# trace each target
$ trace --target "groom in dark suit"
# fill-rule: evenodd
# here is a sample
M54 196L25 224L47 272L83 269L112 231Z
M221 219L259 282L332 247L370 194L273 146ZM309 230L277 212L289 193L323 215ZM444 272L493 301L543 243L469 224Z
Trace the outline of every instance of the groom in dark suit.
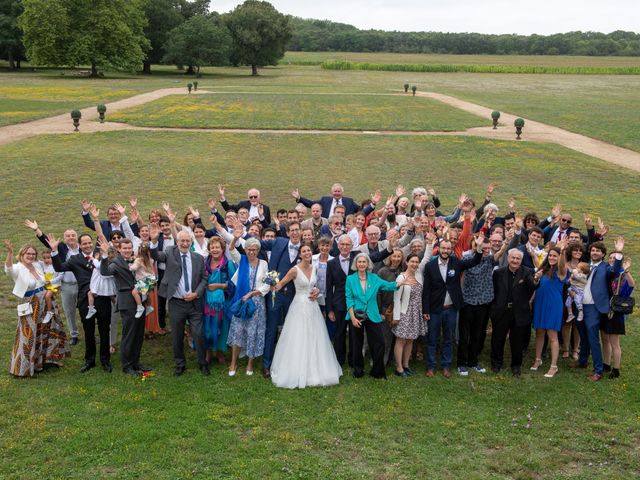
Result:
M144 336L144 318L135 318L136 303L131 292L135 285L135 278L129 267L134 262L133 247L130 239L126 238L120 240L119 255L109 257L108 245L101 243L101 251L103 259L100 265L100 273L105 276L113 276L117 290L117 305L122 321L121 361L123 372L130 374L138 374L142 371L149 371L150 369L141 365L139 360Z
M327 218L328 219L334 212L336 206L341 205L345 207L345 215L354 214L359 210L359 206L352 198L343 196L344 190L341 184L337 183L331 187L331 196L324 196L319 200L312 200L302 197L297 189L292 192L292 196L299 202L309 208L316 203L320 204L322 208L322 217Z
M176 241L177 245L168 247L164 252L159 251L157 242L160 232L157 226L150 224L151 255L156 261L165 263L166 267L164 275L158 287L158 295L169 299L169 310L172 327L172 336L173 350L176 367L175 372L176 377L182 375L186 369L186 361L184 351L184 332L186 321L190 324L192 336L195 344L199 367L202 375L209 375L209 368L206 361L206 355L203 338L202 315L203 308L202 301L207 283L207 279L204 263L204 258L200 255L190 251L192 240L188 232L181 231L177 234Z
M265 338L265 344L263 356L263 374L264 378L270 378L270 369L274 351L278 325L282 324L295 294L295 289L293 282L289 282L283 289L276 293L274 301L271 294L267 294L267 320ZM287 232L288 238L279 237L272 240L261 240L261 250L271 251L268 264L270 271L277 271L281 280L297 262L299 252L301 236L300 223L295 221L287 224Z

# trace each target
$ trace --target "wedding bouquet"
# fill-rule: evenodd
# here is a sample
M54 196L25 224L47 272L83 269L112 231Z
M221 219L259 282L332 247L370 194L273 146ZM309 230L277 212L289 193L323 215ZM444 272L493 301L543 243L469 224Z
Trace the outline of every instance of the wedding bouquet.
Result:
M271 294L272 296L272 303L276 302L275 301L275 296L276 292L273 289L280 279L277 271L273 270L274 271L269 271L266 275L263 281L272 288Z

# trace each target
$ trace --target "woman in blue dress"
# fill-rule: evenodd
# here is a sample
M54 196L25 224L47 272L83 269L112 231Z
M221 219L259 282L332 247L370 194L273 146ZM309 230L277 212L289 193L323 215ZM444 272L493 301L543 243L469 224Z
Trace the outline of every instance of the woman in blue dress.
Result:
M562 328L563 308L564 304L562 295L564 286L570 277L570 274L566 268L564 250L567 244L565 240L550 249L544 262L536 273L535 278L540 282L535 294L533 306L533 326L536 330L536 358L530 370L536 371L542 364L541 357L544 343L545 333L548 337L551 353L551 364L549 370L544 376L548 378L554 377L558 370L557 362L559 354L559 348L558 333Z

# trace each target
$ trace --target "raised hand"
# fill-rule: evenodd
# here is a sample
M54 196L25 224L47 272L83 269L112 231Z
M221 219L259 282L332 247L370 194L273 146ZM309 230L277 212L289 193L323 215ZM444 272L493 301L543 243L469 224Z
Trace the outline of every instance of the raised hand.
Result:
M516 204L515 199L512 197L511 197L508 203L508 207L510 212L515 212Z
M104 236L100 236L97 242L98 244L99 249L102 256L104 258L108 256L109 248L110 246L108 241Z
M132 223L136 223L140 216L138 209L135 206L132 210L130 217L131 224Z
M616 240L614 245L617 252L622 252L624 248L624 238L623 236L619 236Z
M551 211L551 215L554 219L560 216L560 215L562 211L562 205L558 203L559 204L555 204Z
M237 222L233 229L233 236L236 241L243 237L244 230L242 224L239 222Z
M218 190L219 196L221 200L225 199L225 185L222 184L218 184Z
M624 262L623 263L623 267L625 272L628 272L632 264L632 262L630 258L625 258Z
M60 241L56 239L54 235L52 234L48 234L47 237L48 242L50 247L52 251L57 251L60 243Z
M162 205L163 210L167 213L172 210L171 209L170 204L167 202L163 202Z
M300 194L298 189L296 188L291 191L291 195L294 199L299 200L300 198Z
M486 195L486 196L490 198L494 191L497 186L497 183L492 182L487 186Z
M261 204L259 204L258 207L258 212L259 218L263 218L264 216L264 206Z
M90 214L93 220L95 221L99 220L100 210L94 205L96 204L91 203L88 211L89 211Z
M506 237L506 240L510 242L514 237L515 235L515 229L512 228L512 229L507 230L505 237Z
M207 204L209 209L212 210L216 208L216 203L214 199L210 197L210 198L207 199Z
M136 209L138 200L136 196L130 196L129 199L129 205L130 205L132 209Z
M535 273L534 278L534 280L537 282L539 282L543 274L543 273L542 269L540 269Z
M427 192L433 199L433 197L437 197L436 191L431 187L427 188Z
M191 206L189 206L188 209L194 219L196 219L200 218L200 215L198 210Z
M477 232L479 233L475 235L475 239L478 253L479 252L482 252L482 246L484 242L485 237L483 233L481 232Z
M170 210L168 211L167 212L167 216L172 224L174 224L176 220L176 215Z
M123 205L119 203L115 203L114 205L115 207L121 215L122 216L124 216L126 211L126 209Z
M473 209L473 205L470 199L467 198L461 202L461 208L464 213L467 213L472 211Z
M516 216L515 219L515 225L518 230L522 230L523 226L523 218L519 216Z
M558 242L557 242L556 246L558 247L563 251L565 250L568 244L568 238L566 237L564 238Z
M81 205L83 212L87 212L89 211L90 203L88 200L84 199L82 199L80 203L81 203Z
M594 226L593 225L592 217L586 213L584 213L583 216L586 228L589 229L590 229Z
M13 254L13 249L12 242L9 240L4 240L4 244L7 255L12 256Z
M426 240L426 243L429 244L435 245L437 238L436 234L432 231L428 231L425 236Z
M382 195L380 191L378 190L376 190L371 196L372 203L375 205L379 203L382 197Z
M397 185L395 192L395 196L399 198L400 197L406 193L406 189L405 188L403 185L399 184L400 185Z
M150 240L155 243L158 239L160 234L160 226L155 223L150 223L149 226L149 232Z
M466 202L466 201L468 198L466 194L464 193L459 194L458 203L461 205Z
M210 220L215 229L216 228L219 226L217 218L215 215L211 215L209 220Z
M24 225L34 231L34 232L38 230L38 225L36 221L31 221L27 219L27 220L24 221Z
M600 217L598 217L598 228L597 232L600 236L604 237L608 232L609 231L609 227L602 221Z

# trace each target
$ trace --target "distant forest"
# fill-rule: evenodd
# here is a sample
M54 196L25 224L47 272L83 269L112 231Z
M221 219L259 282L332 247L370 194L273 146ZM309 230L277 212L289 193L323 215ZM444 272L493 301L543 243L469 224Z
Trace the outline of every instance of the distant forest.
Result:
M573 32L549 35L527 35L505 34L497 35L474 33L409 32L371 30L361 30L351 25L322 20L305 19L290 17L293 34L286 50L295 51L393 52L399 53L477 54L560 55L611 56L640 56L640 35L634 32L616 31L607 34L596 32Z

